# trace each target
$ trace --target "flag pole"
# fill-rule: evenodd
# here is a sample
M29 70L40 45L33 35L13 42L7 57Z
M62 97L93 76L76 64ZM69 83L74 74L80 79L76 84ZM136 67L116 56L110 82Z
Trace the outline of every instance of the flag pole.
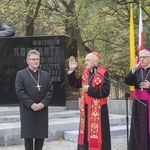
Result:
M139 35L138 48L138 54L139 56L139 51L143 49L144 49L144 38L143 27L142 14L141 6L141 2L140 0L139 9Z
M129 38L130 54L130 70L133 68L133 64L135 60L135 45L134 30L134 23L133 14L132 3L130 6L130 34ZM126 115L127 131L127 150L129 150L129 124L128 109L128 102L129 94L127 93L125 94L126 102ZM132 86L130 86L130 94L133 95L134 89L134 87Z
M134 25L133 12L132 3L130 6L130 71L133 67L133 66L135 59L135 44L134 29ZM134 91L134 87L132 86L130 86L130 91L132 95Z

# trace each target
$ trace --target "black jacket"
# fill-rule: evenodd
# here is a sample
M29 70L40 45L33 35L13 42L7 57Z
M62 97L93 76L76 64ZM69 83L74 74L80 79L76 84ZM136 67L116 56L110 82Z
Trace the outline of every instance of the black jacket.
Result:
M17 72L15 84L16 92L17 96L20 101L20 107L21 127L21 137L24 138L47 138L48 136L48 106L51 100L52 100L53 90L53 85L51 80L49 74L41 70L39 70L40 72L40 80L39 84L41 85L41 89L39 92L36 86L36 84L29 74L26 68ZM38 111L34 111L31 109L31 105L34 103L38 103L40 102L46 106L42 109Z

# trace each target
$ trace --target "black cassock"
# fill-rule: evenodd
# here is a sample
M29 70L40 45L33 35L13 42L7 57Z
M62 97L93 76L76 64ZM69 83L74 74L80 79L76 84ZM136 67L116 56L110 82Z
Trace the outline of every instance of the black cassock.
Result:
M48 73L41 70L39 70L36 72L34 72L30 70L31 73L36 80L37 82L38 74L39 71L40 75L39 84L41 87L39 91L37 87L36 88L37 85L33 79L32 78L27 69L27 68L17 72L15 84L16 92L17 96L20 101L20 110L21 130L21 138L47 138L48 136L48 106L52 98L53 92L53 86L52 81ZM37 111L33 111L30 106L34 103L40 103L40 102L44 104L46 106L41 110Z
M147 101L143 100L136 101L138 100L136 100L133 101L132 110L131 124L130 135L129 146L129 150L150 150L150 137L148 137L148 107L145 107L149 105L148 104ZM145 70L142 68L139 69L133 74L131 70L128 75L125 78L125 83L128 85L132 85L136 88L134 89L140 89L140 87L139 85L142 81L147 80L150 82L150 67ZM141 101L146 104L147 105L146 106L141 103L139 101ZM150 90L148 89L142 89L145 90ZM149 92L150 94L150 91Z
M102 104L101 111L101 115L102 135L102 150L111 150L110 130L109 119L108 108L107 104L103 105ZM90 82L89 83L90 86L88 90L88 95L92 97L101 98L108 97L108 96L110 92L110 81L106 79L109 78L108 72L106 71L104 75L107 78L104 78L103 85L100 87L96 88L91 86L92 82L92 78L89 79ZM88 123L87 118L88 120L88 116L87 109L88 111L88 106L86 103L85 108L86 112L85 113L85 134L84 145L79 145L78 143L78 147L77 150L88 150L87 132L88 128L87 130ZM81 88L82 84L82 78L81 76L77 78L76 79L75 72L75 71L68 75L68 78L70 85L76 88ZM93 73L91 73L91 77L93 77Z

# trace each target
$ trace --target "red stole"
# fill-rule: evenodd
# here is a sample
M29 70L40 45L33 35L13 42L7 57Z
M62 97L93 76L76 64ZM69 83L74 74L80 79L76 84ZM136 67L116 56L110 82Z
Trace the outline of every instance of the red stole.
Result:
M81 97L80 108L80 122L79 135L78 142L80 145L84 145L84 138L87 138L89 145L88 150L101 150L102 148L102 138L101 119L101 105L103 105L107 103L107 98L95 98L88 96L88 94L87 93L82 91ZM94 76L92 80L92 86L94 87L98 87L102 86L104 78L103 76L106 71L102 66L99 66L97 70L97 71L101 73L103 75L101 75L97 73ZM84 137L85 121L85 104L88 104L88 137ZM90 72L89 70L85 70L82 74L82 87L83 85L87 85L90 83L88 83L90 76Z

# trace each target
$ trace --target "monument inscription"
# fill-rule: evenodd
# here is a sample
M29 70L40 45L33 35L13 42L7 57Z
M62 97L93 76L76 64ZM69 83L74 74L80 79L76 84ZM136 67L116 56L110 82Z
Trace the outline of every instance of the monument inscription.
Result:
M29 50L34 49L35 49L39 51L41 55L40 64L40 69L44 70L44 71L48 72L52 79L54 86L54 94L53 99L50 105L63 106L65 106L65 85L64 87L65 79L65 58L72 54L72 53L76 54L76 45L74 42L73 49L68 48L72 47L68 38L64 36L40 36L38 37L23 37L1 38L0 41L0 95L1 99L0 104L16 104L20 103L16 96L14 87L15 81L16 72L21 69L27 67L26 60L26 56Z

